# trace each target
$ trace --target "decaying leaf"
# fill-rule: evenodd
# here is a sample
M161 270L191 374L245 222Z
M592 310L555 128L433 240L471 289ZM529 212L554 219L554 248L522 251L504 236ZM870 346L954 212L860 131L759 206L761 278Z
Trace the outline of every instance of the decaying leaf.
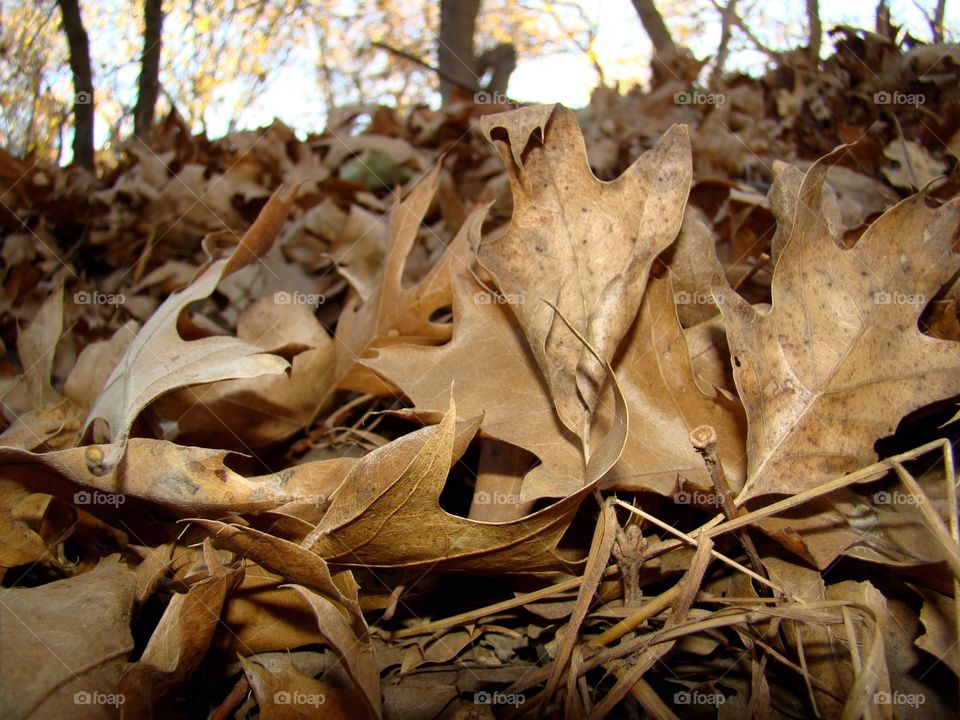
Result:
M561 314L608 363L611 359L637 313L652 260L675 239L681 223L691 176L688 135L683 125L672 128L651 151L640 158L616 181L604 184L594 177L587 163L582 136L571 111L558 106L550 112L541 107L483 117L483 127L504 161L513 194L514 214L504 234L483 241L477 249L479 261L490 271L518 319L547 384L562 423L589 445L590 421L605 380L603 366L557 315ZM531 138L534 129L540 129L541 140Z
M772 284L773 304L769 312L759 312L730 290L719 290L738 389L748 416L748 479L739 500L767 493L793 493L815 486L828 477L867 465L876 458L872 442L893 431L901 417L921 405L960 393L960 344L922 335L916 322L924 306L960 267L960 256L950 250L960 219L960 207L949 202L936 211L927 207L921 194L904 200L873 223L852 249L842 248L824 223L822 188L830 157L813 166L803 179L792 229L777 266Z
M62 718L84 712L86 717L106 718L115 716L124 703L118 685L133 646L131 624L137 584L137 574L112 558L88 573L37 588L4 588L0 608L0 644L4 658L0 668L0 701L5 717Z

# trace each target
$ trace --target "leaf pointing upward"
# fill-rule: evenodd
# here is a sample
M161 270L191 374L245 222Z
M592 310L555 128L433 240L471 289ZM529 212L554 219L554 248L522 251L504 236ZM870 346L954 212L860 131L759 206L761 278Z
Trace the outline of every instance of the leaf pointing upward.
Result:
M601 362L589 352L550 304L595 348L601 359L609 363L638 311L652 260L674 240L681 224L692 174L689 140L685 126L674 126L615 182L600 182L589 168L583 138L573 113L562 106L536 107L483 117L483 128L496 146L507 169L514 202L514 216L504 234L479 244L478 259L492 274L504 294L517 300L511 304L548 384L561 421L588 445L591 419L607 376ZM528 141L536 127L543 133L543 143Z
M113 445L105 457L97 451L88 456L91 471L101 474L109 472L122 459L131 425L140 411L156 398L174 389L226 379L247 378L284 372L289 365L282 357L262 352L261 348L233 337L210 337L189 341L183 340L177 330L178 317L189 304L210 295L224 276L251 262L268 249L294 198L295 192L281 187L271 198L230 257L212 263L189 287L170 295L146 323L130 344L124 356L110 375L85 424L83 433L97 417L107 420Z
M772 278L772 306L768 313L757 311L731 290L717 291L727 329L736 383L748 417L748 479L739 500L769 493L796 493L816 486L831 475L848 472L876 460L872 443L893 431L902 416L930 402L960 393L960 344L923 335L918 328L918 318L928 301L960 270L960 256L950 249L960 227L960 208L956 200L933 211L919 194L904 200L875 221L852 249L843 249L823 218L836 214L822 191L829 163L846 150L842 147L813 166L802 181L790 233ZM791 222L782 204L773 203L780 222Z

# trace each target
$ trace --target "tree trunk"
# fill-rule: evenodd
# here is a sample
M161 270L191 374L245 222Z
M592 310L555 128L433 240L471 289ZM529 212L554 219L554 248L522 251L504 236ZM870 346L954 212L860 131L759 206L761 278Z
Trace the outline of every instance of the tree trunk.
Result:
M712 84L715 86L722 76L725 64L729 51L729 43L732 36L732 29L736 12L736 4L737 0L728 0L722 11L721 16L722 23L721 28L721 36L712 73Z
M163 21L162 0L144 0L145 23L143 52L141 62L141 72L138 85L138 95L134 113L134 135L140 139L146 136L153 124L155 108L159 94L159 71L162 42L162 27Z
M819 11L819 0L807 0L806 7L809 30L809 54L815 63L819 62L820 56L822 33L822 28Z
M73 162L94 172L94 95L88 37L83 25L78 0L57 0L62 16L62 25L68 41L70 61L75 95L73 109L74 121Z
M462 91L468 89L479 90L479 82L476 69L476 57L474 49L474 36L480 0L440 0L440 30L438 46L438 67L441 79L440 84L442 98L444 103L452 102L458 89Z
M944 24L946 0L938 0L934 11L934 15L931 22L932 38L933 44L939 44L943 42L944 38Z
M875 15L875 33L890 40L893 40L895 33L891 22L889 6L886 0L880 0L876 8Z
M661 15L655 5L654 0L632 0L634 6L644 28L654 46L656 53L671 56L676 52L675 43Z

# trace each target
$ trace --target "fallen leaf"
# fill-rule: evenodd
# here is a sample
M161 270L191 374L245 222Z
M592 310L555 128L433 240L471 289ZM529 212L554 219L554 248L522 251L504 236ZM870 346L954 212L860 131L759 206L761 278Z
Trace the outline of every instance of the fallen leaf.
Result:
M759 313L731 290L719 290L737 387L748 417L748 479L738 501L769 493L793 494L814 487L829 477L868 465L876 459L873 441L892 432L901 417L924 404L960 393L960 344L924 336L916 326L924 306L960 267L960 257L951 251L951 241L957 231L960 208L949 203L936 210L928 209L920 194L904 200L872 224L852 249L843 249L821 220L824 214L822 189L827 167L836 154L818 162L804 177L792 230L774 273L772 309Z
M187 288L169 296L144 325L128 347L122 359L110 375L101 394L91 410L83 429L84 434L96 418L103 418L109 426L111 446L91 469L102 475L114 469L123 457L131 425L141 410L157 397L177 388L229 378L242 378L283 372L290 365L280 357L262 352L258 346L230 337L208 337L191 341L182 340L177 327L179 317L189 304L210 295L223 277L249 263L268 250L293 198L293 193L280 188L228 258L214 262Z
M4 588L0 610L0 634L2 653L0 676L0 704L6 718L59 718L68 717L111 718L125 705L126 699L118 688L128 657L134 646L131 626L137 583L137 574L115 559L106 559L90 572L35 588Z
M498 236L486 239L476 248L479 261L488 269L518 319L547 384L561 421L589 447L590 421L606 377L602 366L558 315L562 315L604 361L610 362L639 308L651 262L677 237L692 176L686 127L674 127L616 181L606 184L595 179L588 165L581 132L571 111L556 105L549 116L543 107L528 108L509 113L483 116L482 127L501 155L511 184L514 210L510 225ZM542 142L529 141L534 128L540 128Z

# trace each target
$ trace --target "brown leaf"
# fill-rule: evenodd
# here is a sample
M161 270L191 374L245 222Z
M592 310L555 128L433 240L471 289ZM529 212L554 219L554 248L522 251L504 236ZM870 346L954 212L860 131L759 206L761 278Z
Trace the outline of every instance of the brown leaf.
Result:
M561 425L534 360L516 320L503 303L485 302L492 298L465 272L461 270L453 273L453 338L442 346L395 345L378 349L376 357L364 360L363 364L382 374L413 400L418 411L443 412L447 407L451 384L455 383L460 411L465 418L483 415L483 431L491 436L530 451L541 460L541 464L526 474L524 498L531 500L541 496L561 497L583 486L584 460L577 439ZM502 392L507 382L511 392Z
M6 718L116 717L117 708L126 704L118 685L134 643L130 628L137 585L136 573L114 559L103 560L94 570L76 577L33 588L4 588L0 610L0 705Z
M358 710L362 709L362 716L377 718L381 713L380 679L373 646L368 633L357 635L352 628L344 619L334 604L327 599L303 587L292 586L308 602L316 618L318 630L324 637L330 648L343 663L357 691L356 695L362 701L354 705Z
M416 431L370 453L358 463L336 494L330 510L305 543L332 564L417 567L426 566L466 570L519 569L530 571L562 565L555 547L592 482L561 501L521 520L507 523L482 523L450 515L440 508L438 499L453 460L460 456L479 425L475 419L457 430L453 398L441 424ZM617 458L601 448L596 454L612 464ZM622 448L625 427L611 434ZM609 465L599 468L601 475Z
M604 485L620 488L653 490L662 494L672 494L676 488L677 474L706 488L713 487L702 460L689 442L690 431L701 425L713 425L718 437L718 451L729 481L735 490L741 487L745 476L744 423L741 408L713 389L703 390L695 378L685 336L678 320L670 280L653 278L649 282L636 324L627 335L625 352L614 366L630 410L631 442L627 443L623 455Z
M122 718L135 718L149 717L157 714L158 704L167 693L190 678L207 652L219 622L223 603L230 586L242 576L242 565L228 568L206 540L204 547L204 560L195 567L195 571L205 573L208 577L193 584L187 593L174 595L150 638L139 661L127 670L120 682L120 690L125 699Z
M112 445L93 469L102 475L114 469L123 456L131 424L142 409L159 396L177 388L229 378L245 378L284 372L289 365L280 357L264 353L256 346L233 337L207 337L192 341L184 341L177 330L178 319L189 304L210 295L223 277L251 262L268 249L294 197L281 187L273 196L229 258L213 262L188 288L170 295L144 325L127 349L123 358L108 378L104 389L91 410L84 428L84 434L96 418L103 418L108 424Z
M323 504L355 462L351 457L296 466L268 475L250 478L243 477L223 464L228 451L186 447L161 440L134 438L129 441L128 451L115 477L92 473L89 466L108 451L110 446L97 445L39 454L13 448L0 448L0 464L9 477L16 477L26 486L36 483L45 474L36 472L39 467L91 490L81 489L76 495L85 497L79 501L73 496L75 502L123 506L126 494L161 504L182 515L215 515L227 512L256 512L271 509L296 500L306 500ZM89 490L99 491L99 496Z
M307 676L298 671L291 663L277 672L272 671L253 658L247 661L242 656L239 660L259 705L260 717L264 720L296 720L315 717L322 713L322 717L332 720L351 720L355 715L351 712L353 699L350 693L327 683Z
M261 448L288 438L308 424L319 400L332 385L336 352L335 343L315 316L312 308L304 304L280 305L268 298L249 305L238 319L237 338L268 352L276 353L287 346L301 346L305 349L293 356L290 373L267 374L249 378L224 380L201 386L183 388L160 398L152 408L159 416L176 421L180 434L177 439L185 443L246 450Z
M484 117L484 129L504 160L513 195L514 215L504 233L484 241L477 249L478 259L490 271L516 315L550 390L562 423L589 445L590 423L605 377L602 365L557 315L561 314L608 363L638 311L652 260L673 241L680 227L691 178L689 141L685 126L675 126L616 181L604 184L595 178L587 164L582 135L572 112L556 105L545 123L546 109L536 107ZM527 142L534 127L541 127L543 143ZM508 140L499 139L505 129Z
M960 257L949 249L960 218L958 205L948 203L938 210L927 209L922 196L913 196L888 211L869 228L851 250L842 248L823 222L823 181L833 155L818 162L803 179L793 229L774 273L772 309L759 313L729 289L720 292L737 386L748 416L748 479L739 501L767 493L795 493L814 487L828 477L856 469L875 460L873 441L892 432L903 415L929 402L960 393L960 345L922 335L916 324L923 307L960 267Z

